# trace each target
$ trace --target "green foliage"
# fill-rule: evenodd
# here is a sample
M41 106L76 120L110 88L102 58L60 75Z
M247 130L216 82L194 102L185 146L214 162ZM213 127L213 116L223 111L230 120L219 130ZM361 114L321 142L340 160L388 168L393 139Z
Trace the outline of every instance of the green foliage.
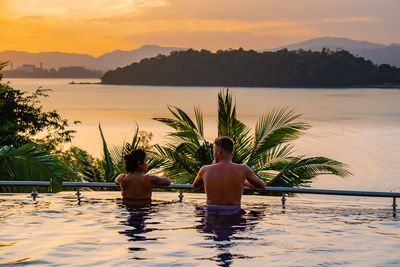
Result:
M296 121L300 116L293 111L285 108L275 109L261 117L255 127L254 134L250 136L250 129L236 118L236 106L233 102L231 93L227 90L218 94L218 136L229 136L234 140L235 146L233 153L233 163L246 164L269 186L284 186L289 187L308 186L317 175L324 174L332 174L344 177L350 175L346 165L340 162L323 157L316 157L306 158L302 156L293 156L292 151L293 147L290 142L299 138L304 131L311 127L306 123ZM192 183L201 166L213 163L213 152L211 143L204 139L203 128L203 119L200 109L195 108L195 122L182 110L176 107L168 107L174 118L153 118L171 127L174 131L168 134L175 141L165 146L155 145L156 151L150 155L158 162L158 166L164 174L176 182L181 183Z
M48 90L40 88L30 95L26 96L24 92L12 88L9 83L0 83L0 179L14 181L35 180L51 182L51 191L55 192L61 189L62 178L69 172L64 166L53 154L57 146L71 141L73 131L67 129L68 125L68 121L61 118L56 111L44 112L38 97L47 97ZM23 188L25 187L1 187L2 192L19 192L33 189ZM7 64L5 63L0 63L0 70Z
M69 171L68 175L68 179L72 181L93 182L113 182L116 176L124 172L124 163L123 156L133 150L138 148L142 148L146 150L150 150L150 143L152 136L151 132L139 131L139 127L137 126L134 132L131 142L123 142L123 144L118 146L108 146L101 127L99 124L99 130L102 143L102 154L100 158L95 158L86 151L80 148L74 146L59 155L59 157ZM149 171L154 167L154 160L149 160Z
M0 148L0 174L1 180L12 181L51 181L51 191L55 192L61 189L62 178L65 172L65 170L61 163L54 157L50 155L50 151L42 146L33 143L29 143L17 148L2 146ZM24 188L16 187L0 187L0 192L19 192L24 191ZM30 187L28 190L32 190Z
M39 88L33 94L29 95L11 87L9 83L0 83L0 146L9 146L18 147L27 143L32 142L40 143L52 149L61 144L66 143L71 141L72 135L75 131L67 129L69 125L67 120L62 118L55 110L47 112L43 111L43 106L40 105L39 97L48 97L47 93L52 90ZM0 69L5 65L0 64Z
M400 83L400 69L384 64L378 66L363 58L355 56L344 50L331 51L325 48L321 52L300 50L291 52L285 49L274 52L264 52L260 53L252 50L246 51L242 49L234 50L219 51L212 53L206 50L197 51L190 49L185 51L175 51L168 56L160 55L156 57L143 59L138 63L134 63L128 66L107 72L103 75L102 82L112 84L159 85L200 86L243 86L276 87L341 87L369 85L389 83Z
M99 159L96 159L92 156L86 151L76 146L71 146L68 150L64 151L59 151L56 156L64 166L67 171L65 175L65 179L69 181L90 182L96 182L100 176L100 167Z

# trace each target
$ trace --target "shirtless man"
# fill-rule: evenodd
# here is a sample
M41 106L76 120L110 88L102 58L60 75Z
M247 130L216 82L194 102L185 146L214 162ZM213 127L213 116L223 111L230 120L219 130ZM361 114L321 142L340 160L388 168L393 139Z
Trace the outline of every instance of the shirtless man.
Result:
M207 208L208 212L215 211L221 214L233 214L240 211L241 198L244 185L261 189L265 188L263 181L259 179L247 165L243 164L236 164L232 162L233 141L228 137L219 137L214 142L214 158L216 163L212 165L204 165L199 171L196 178L193 183L193 188L199 188L204 187L207 197Z

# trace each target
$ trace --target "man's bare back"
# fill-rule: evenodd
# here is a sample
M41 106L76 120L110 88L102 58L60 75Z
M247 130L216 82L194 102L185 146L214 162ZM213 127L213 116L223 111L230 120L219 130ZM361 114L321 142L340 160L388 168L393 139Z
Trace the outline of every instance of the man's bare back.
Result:
M212 165L207 165L202 167L198 174L193 184L194 187L200 187L203 183L207 196L207 205L240 205L243 191L243 187L246 181L256 187L261 189L265 187L264 183L257 177L247 165L233 163L229 160L225 160Z
M232 140L227 137L216 138L214 145L214 158L216 163L212 165L206 165L201 168L193 184L194 188L199 188L204 187L207 197L207 205L231 205L240 206L243 187L246 184L263 190L265 187L264 183L254 174L250 167L244 164L236 164L232 162L232 156L233 144Z

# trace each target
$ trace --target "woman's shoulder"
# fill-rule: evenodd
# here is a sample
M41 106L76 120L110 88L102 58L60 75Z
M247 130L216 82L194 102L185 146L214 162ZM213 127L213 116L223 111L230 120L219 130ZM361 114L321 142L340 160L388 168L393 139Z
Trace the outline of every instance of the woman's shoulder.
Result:
M127 175L125 174L119 174L115 179L115 183L118 184L120 184L121 180Z

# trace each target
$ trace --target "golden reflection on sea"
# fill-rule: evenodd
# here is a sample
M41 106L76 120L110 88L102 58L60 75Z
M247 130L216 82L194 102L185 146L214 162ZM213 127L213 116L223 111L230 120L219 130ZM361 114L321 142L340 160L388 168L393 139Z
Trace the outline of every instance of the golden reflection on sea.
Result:
M295 142L297 153L312 156L326 156L347 163L351 166L354 176L346 179L329 176L320 176L312 185L316 188L385 191L400 191L400 90L390 89L302 89L256 88L231 88L237 103L238 118L252 128L260 116L275 107L284 107L293 108L303 115L302 120L309 123L313 126L305 135ZM118 144L130 139L137 121L142 130L150 131L154 134L153 143L165 144L170 141L165 137L170 129L151 118L169 116L167 105L178 106L193 116L193 106L201 106L204 116L206 138L212 141L216 136L217 93L222 89L215 87L123 86L94 84L82 85L78 84L70 85L68 79L10 79L15 88L31 91L39 86L54 89L49 98L43 99L44 106L49 109L56 109L70 121L79 120L83 123L73 128L78 131L72 143L100 156L101 146L98 125L100 123L109 144ZM99 80L89 80L95 83Z

